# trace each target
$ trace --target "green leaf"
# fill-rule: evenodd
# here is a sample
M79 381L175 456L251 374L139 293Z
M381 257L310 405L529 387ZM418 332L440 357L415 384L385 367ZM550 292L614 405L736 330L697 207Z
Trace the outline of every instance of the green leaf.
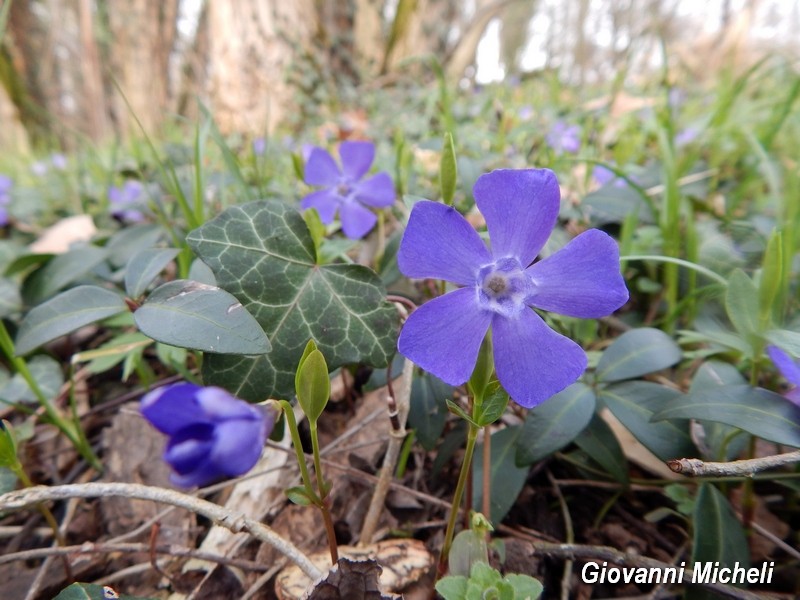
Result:
M436 592L446 600L465 600L466 596L468 578L461 576L446 576L438 581L435 585Z
M564 447L575 439L591 420L595 410L596 401L592 389L581 383L575 383L538 406L528 411L516 449L516 460L518 465L529 465Z
M795 357L800 357L800 332L797 332L783 329L777 330L769 330L764 336L770 343L780 347Z
M62 293L31 310L22 321L16 338L15 349L16 355L21 356L44 344L84 326L121 312L127 309L124 301L117 293L95 286L79 286Z
M314 349L304 359L298 368L297 375L297 387L296 392L299 404L311 424L316 423L328 402L330 395L330 382L327 365L323 355L319 350Z
M322 258L321 251L322 243L325 238L326 230L325 226L322 222L316 209L312 208L304 211L302 214L314 244L315 252L315 262L320 263Z
M306 490L303 486L298 486L294 487L286 488L285 492L290 502L300 506L308 506L312 504L312 500L310 499Z
M107 250L91 245L87 245L75 249L55 257L40 269L35 272L27 279L23 288L23 294L28 304L35 305L51 297L64 287L84 277L107 258Z
M669 403L653 415L653 419L658 421L675 418L704 420L718 422L738 428L769 441L795 447L800 447L800 408L776 393L744 384L726 385L690 393Z
M455 149L452 133L446 132L444 136L440 167L440 186L442 199L445 204L452 205L457 181L457 166Z
M781 232L776 229L769 238L763 259L758 294L759 313L759 331L765 331L770 325L774 314L780 314L781 310L776 304L780 299L780 292L783 286L783 244Z
M615 435L610 427L599 415L595 414L588 426L574 440L577 446L583 450L590 458L598 464L617 481L627 484L629 480L627 460L621 447Z
M651 328L639 328L628 331L617 338L603 353L598 363L596 371L599 380L605 382L612 382L631 379L667 368L681 360L682 354L678 345L665 333L660 330Z
M125 271L125 288L129 297L136 298L144 294L148 287L164 268L179 254L180 250L173 248L148 248L134 254L128 262Z
M73 583L58 594L53 600L109 600L118 598L121 600L155 600L152 598L147 598L122 594L118 594L111 587L85 583Z
M51 399L56 397L64 381L61 364L50 356L44 355L37 355L26 362L31 375L46 398ZM21 374L17 373L0 388L0 400L7 403L32 402L38 401L37 397Z
M139 332L119 334L98 348L78 353L72 356L72 363L88 362L87 369L94 374L102 373L112 368L124 360L130 353L140 351L154 343L152 339Z
M419 375L415 375L412 384L408 420L410 425L416 433L416 437L424 448L429 451L434 449L440 438L445 426L448 412L446 400L452 398L453 388L429 373L424 372Z
M692 561L696 568L716 563L731 568L737 563L745 569L749 568L750 562L748 541L740 522L726 498L712 483L702 483L696 498L693 517L694 531ZM716 595L690 587L687 591L686 597L695 600L716 598Z
M145 303L134 314L136 324L144 334L160 342L180 347L217 353L256 355L270 352L270 343L259 324L234 296L219 288L186 280L175 280L162 285L152 292Z
M511 585L514 591L514 600L536 600L543 593L543 585L536 579L527 575L511 573L506 575L504 579Z
M447 398L446 403L448 410L468 423L472 424L477 426L471 415L464 410L460 405L454 402Z
M603 401L619 421L646 447L655 455L663 461L683 457L694 457L697 453L689 433L689 420L675 421L651 422L652 415L671 405L681 396L680 392L651 382L635 381L615 384L599 391L599 399Z
M279 201L259 201L230 208L188 235L187 240L192 249L212 268L221 287L234 295L256 319L267 334L275 350L268 355L252 358L218 355L205 356L203 371L205 382L225 387L240 398L259 400L266 396L288 397L293 393L295 370L307 339L314 339L332 370L346 364L364 362L372 366L385 367L395 352L397 317L395 308L385 300L385 291L376 274L363 266L348 264L316 265L313 241L302 216L293 208Z
M122 268L127 264L131 257L143 248L153 248L163 238L165 233L159 225L149 224L143 224L126 227L113 235L106 244L105 248L108 252L108 260L115 268Z
M509 395L498 382L489 385L486 395L482 402L478 405L475 411L474 421L479 426L483 427L491 424L497 421L504 413L509 401Z
M492 523L499 524L515 502L517 497L524 486L528 473L528 467L518 467L515 460L516 445L520 435L524 435L520 426L513 426L498 431L491 435L490 462L491 466L490 487L492 491L490 502L490 515L486 515ZM475 484L473 492L473 509L482 511L482 484ZM473 461L473 482L483 482L483 461L479 458ZM476 458L482 456L482 444L478 444L475 453Z
M309 339L301 356L298 363L295 375L295 392L300 386L300 369L305 361L311 353L318 350L317 346L313 339Z
M22 305L22 300L18 285L12 280L5 278L0 278L0 318L4 318L21 311Z
M448 557L448 561L449 573L456 576L461 575L466 576L470 574L472 565L479 561L488 562L488 549L485 534L471 529L467 529L458 533L453 540Z
M12 426L8 421L2 420L0 423L0 467L5 468L15 467L18 465L17 452L17 445Z
M750 336L760 333L761 329L758 319L759 311L759 297L757 288L751 279L740 269L735 269L730 276L725 298L726 313L734 327L740 335L749 340Z

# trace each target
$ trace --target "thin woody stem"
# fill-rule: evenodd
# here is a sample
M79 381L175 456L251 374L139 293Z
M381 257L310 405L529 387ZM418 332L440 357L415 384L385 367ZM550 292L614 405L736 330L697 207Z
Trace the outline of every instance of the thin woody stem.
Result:
M120 497L154 501L182 508L205 517L235 533L244 532L259 540L268 544L298 565L313 581L322 575L319 570L302 551L261 522L208 501L180 492L163 488L129 483L88 483L53 486L37 486L0 495L0 511L17 510L43 502L73 498Z
M800 450L783 454L729 462L705 462L699 459L684 458L668 461L667 466L673 471L691 477L743 476L747 477L761 471L798 462L800 462Z
M319 499L318 507L322 514L326 532L332 564L335 565L338 561L338 545L336 539L333 523L329 508L329 502L327 501L328 489L325 483L322 471L318 437L318 432L316 422L309 421L310 430L317 488Z

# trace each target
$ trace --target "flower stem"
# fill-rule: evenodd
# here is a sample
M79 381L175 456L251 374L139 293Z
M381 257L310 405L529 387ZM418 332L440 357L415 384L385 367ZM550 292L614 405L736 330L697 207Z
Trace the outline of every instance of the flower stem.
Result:
M447 570L447 563L450 549L453 541L458 513L467 479L471 469L471 464L479 428L474 423L469 423L465 453L460 472L453 500L449 517L444 541L439 559L438 572L441 577Z
M482 480L482 505L481 510L486 519L491 520L491 435L488 425L483 428L483 448L482 459L483 463Z
M305 458L302 448L302 444L291 404L282 399L279 403L284 413L294 448L304 487L310 499L314 504L318 504L320 500L316 494L312 485Z
M317 423L314 421L309 421L316 480L317 488L320 501L318 506L323 516L332 564L335 565L338 561L338 545L336 539L335 532L327 498L329 488L326 484L323 476L322 471L318 437Z

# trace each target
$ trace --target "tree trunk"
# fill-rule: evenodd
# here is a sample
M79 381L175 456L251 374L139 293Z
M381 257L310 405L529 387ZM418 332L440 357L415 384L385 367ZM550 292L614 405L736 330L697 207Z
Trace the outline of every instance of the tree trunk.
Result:
M286 72L292 65L294 57L307 48L316 29L315 9L311 0L296 0L289 2L282 0L213 0L208 6L209 73L208 92L212 110L221 130L226 133L237 131L255 135L271 129L282 120L294 102L293 91L286 81Z

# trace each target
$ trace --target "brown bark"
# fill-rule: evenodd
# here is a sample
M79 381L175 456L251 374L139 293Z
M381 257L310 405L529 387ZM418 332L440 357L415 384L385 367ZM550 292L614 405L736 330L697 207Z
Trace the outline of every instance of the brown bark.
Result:
M239 131L255 135L273 127L283 119L295 100L292 90L286 81L287 70L291 68L293 59L307 48L317 27L313 0L297 0L290 2L279 0L215 0L208 5L209 70L208 93L212 109L222 132Z

